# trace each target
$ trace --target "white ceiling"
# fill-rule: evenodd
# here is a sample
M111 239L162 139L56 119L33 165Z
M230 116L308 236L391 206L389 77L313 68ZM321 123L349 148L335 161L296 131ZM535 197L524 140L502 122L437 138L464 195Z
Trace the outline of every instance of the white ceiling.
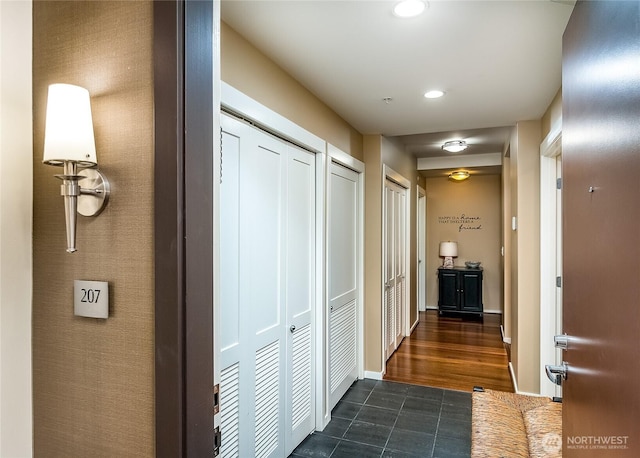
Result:
M431 1L427 10L419 18L401 19L391 14L395 1L328 1L324 0L272 1L223 0L221 8L222 19L318 97L361 133L398 136L418 158L442 155L440 147L445 140L465 139L470 146L464 154L501 152L509 130L518 120L540 119L561 85L561 38L573 7L571 1ZM425 99L422 94L433 88L445 90L446 96L433 100ZM382 100L391 97L389 104Z

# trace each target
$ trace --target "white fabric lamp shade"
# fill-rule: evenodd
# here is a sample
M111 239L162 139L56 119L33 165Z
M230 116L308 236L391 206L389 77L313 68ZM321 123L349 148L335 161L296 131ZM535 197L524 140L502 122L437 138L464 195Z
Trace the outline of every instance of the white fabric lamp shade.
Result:
M61 165L66 161L77 161L81 166L88 167L95 166L97 162L89 93L85 88L67 84L53 84L49 86L47 105L43 162L50 165Z
M440 256L445 257L457 257L458 255L457 246L457 242L453 242L450 241L446 242L440 242L439 251Z

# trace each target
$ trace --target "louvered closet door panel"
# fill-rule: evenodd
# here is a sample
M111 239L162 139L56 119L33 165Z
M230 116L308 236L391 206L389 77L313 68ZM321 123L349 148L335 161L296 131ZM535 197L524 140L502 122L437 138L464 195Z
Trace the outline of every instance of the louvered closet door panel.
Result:
M248 375L247 366L241 361L248 350L246 332L243 337L240 297L240 166L241 150L249 142L250 130L248 126L224 115L222 119L222 139L224 155L224 177L220 189L220 237L221 241L220 254L220 318L222 325L218 327L220 352L218 356L221 369L220 388L220 403L221 429L224 433L221 448L221 457L240 457L241 437L251 437L252 432L247 430L247 426L240 422L242 390L245 398L250 389L251 380L242 381L245 386L241 387L240 374Z
M406 264L406 234L405 230L406 219L405 215L406 209L406 189L396 186L395 195L395 223L394 221L396 235L395 240L395 258L394 262L395 266L395 309L394 332L393 336L394 342L394 348L397 349L403 338L403 330L406 292L406 274L405 270Z
M357 281L358 181L358 173L332 162L329 188L328 281L329 299L329 366L330 408L333 408L356 379L358 374L357 361L357 300L358 296Z
M244 154L240 172L241 180L241 223L240 230L242 271L240 293L243 298L243 320L248 329L251 354L246 356L247 363L251 363L255 372L253 391L247 395L247 401L255 410L254 451L240 456L277 457L284 455L284 407L285 353L284 289L283 263L286 237L282 228L285 204L287 146L282 142L252 127L252 136L254 140Z
M247 456L278 457L284 455L284 425L285 335L283 285L284 234L282 228L286 157L286 144L228 116L223 116L221 205L220 248L221 266L220 338L222 457L243 457Z
M315 156L294 146L287 146L287 181L285 225L286 251L285 283L286 298L287 356L287 383L286 420L287 430L286 453L289 454L314 428L312 345L311 323L315 290Z
M222 140L224 147L224 172L225 178L220 186L221 200L220 218L222 222L220 229L220 237L223 242L220 248L220 257L222 268L220 274L220 298L221 302L220 317L221 321L225 325L220 327L219 339L221 351L220 367L225 368L239 361L241 337L240 332L240 270L239 250L240 242L239 238L240 218L239 211L240 187L239 166L241 145L247 142L247 126L234 120L224 117Z
M222 394L220 398L221 426L221 431L224 431L220 451L220 456L225 457L240 457L240 391L239 362L227 367L221 371L220 385Z
M384 274L385 283L384 288L384 332L385 358L388 359L395 350L395 293L396 289L395 266L395 193L393 184L387 179L385 187L384 216L385 220L383 260Z

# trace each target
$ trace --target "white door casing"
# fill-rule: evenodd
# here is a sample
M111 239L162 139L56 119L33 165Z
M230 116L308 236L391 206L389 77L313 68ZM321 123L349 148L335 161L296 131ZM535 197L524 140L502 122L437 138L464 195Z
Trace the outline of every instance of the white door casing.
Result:
M562 133L562 118L552 125L550 132L540 145L541 163L541 194L540 198L541 208L540 222L541 226L540 255L541 266L540 293L540 393L547 396L561 396L561 387L553 384L549 380L545 371L545 364L561 364L562 360L561 350L555 348L553 337L562 333L562 225L561 186L557 186L561 181Z
M417 190L418 197L417 201L417 245L418 249L417 258L417 305L418 311L426 311L426 192L418 185ZM419 318L419 314L417 314L416 325Z

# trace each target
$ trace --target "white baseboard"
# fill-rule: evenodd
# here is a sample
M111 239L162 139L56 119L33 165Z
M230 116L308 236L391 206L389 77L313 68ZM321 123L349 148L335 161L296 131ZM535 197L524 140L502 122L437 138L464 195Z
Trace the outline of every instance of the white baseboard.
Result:
M431 306L427 305L426 309L429 310L438 310L438 307L436 306Z
M515 393L519 393L517 382L513 366L512 362L509 362L508 365L511 378Z
M383 374L382 372L366 371L365 369L364 373L364 377L370 379L379 380L383 380Z
M409 335L413 332L419 323L419 321L417 318L415 322L411 327L410 330Z
M498 309L483 309L484 314L485 313L492 314L497 314L501 315L502 314L502 310Z
M511 338L509 337L505 337L504 332L504 330L503 325L500 325L500 329L502 340L504 343L511 344Z

